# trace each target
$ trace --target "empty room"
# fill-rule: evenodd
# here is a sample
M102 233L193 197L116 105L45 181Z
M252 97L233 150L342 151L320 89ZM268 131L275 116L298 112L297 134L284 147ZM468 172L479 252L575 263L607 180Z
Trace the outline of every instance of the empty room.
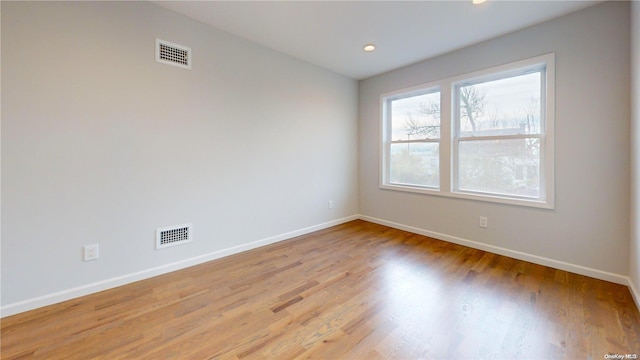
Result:
M638 359L640 347L640 1L444 1L1 1L1 213L0 358L10 359Z

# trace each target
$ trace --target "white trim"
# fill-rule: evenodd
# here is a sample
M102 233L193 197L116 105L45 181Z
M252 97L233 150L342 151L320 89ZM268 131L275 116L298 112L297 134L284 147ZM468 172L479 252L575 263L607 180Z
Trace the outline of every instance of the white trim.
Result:
M128 284L200 264L235 254L296 237L358 219L360 215L354 215L296 230L248 243L224 249L163 265L120 276L41 296L6 305L0 308L0 318L69 300L101 291Z
M404 143L408 141L393 141L391 138L391 121L384 120L391 117L389 104L391 101L411 97L436 93L440 93L442 103L443 90L448 84L442 81L433 81L414 86L384 93L379 96L380 111L379 132L379 186L384 187L390 185L390 173L388 164L390 151L390 147L392 143ZM415 142L422 142L439 143L439 153L442 153L442 113L440 123L441 124L440 137L436 139L422 139ZM438 190L439 186L433 188Z
M380 94L379 145L379 188L389 190L465 199L477 201L546 209L555 208L555 81L555 53L549 53L485 69ZM541 72L541 96L540 100L542 125L540 134L497 136L460 137L457 129L459 125L454 115L458 112L457 98L454 94L456 88L476 83L497 80L525 74L532 72ZM540 138L540 168L543 175L540 179L540 197L532 198L521 196L483 192L466 191L458 187L458 160L459 142L498 139L524 139L528 138ZM394 100L439 91L441 95L440 138L424 140L392 140L389 103ZM439 178L439 185L434 187L392 183L390 179L390 146L395 143L434 142L439 141Z
M175 271L278 242L359 219L386 226L485 251L558 269L598 279L628 286L636 305L640 310L640 293L628 276L612 273L591 268L509 249L495 246L406 225L364 215L353 215L248 243L179 261L108 279L46 295L6 305L0 308L0 318L69 300L94 293Z
M555 52L545 54L536 56L484 69L448 78L447 80L456 85L463 85L472 84L488 78L500 79L523 74L527 71L532 70L539 66L546 66L550 62L555 63Z
M398 191L421 194L451 198L456 198L477 201L481 201L511 205L545 209L553 209L553 205L541 200L501 196L500 194L490 194L466 192L459 191L457 192L448 191L441 188L402 184L391 184L384 184L379 186L380 189Z
M630 280L627 276L608 272L566 262L543 257L505 248L486 244L466 239L440 233L398 223L363 215L360 215L360 219L378 224L445 241L513 258L530 262L537 264L586 276L619 284L626 285L630 285Z
M640 310L640 293L634 284L630 277L627 277L628 281L628 286L631 294L635 302L637 308Z

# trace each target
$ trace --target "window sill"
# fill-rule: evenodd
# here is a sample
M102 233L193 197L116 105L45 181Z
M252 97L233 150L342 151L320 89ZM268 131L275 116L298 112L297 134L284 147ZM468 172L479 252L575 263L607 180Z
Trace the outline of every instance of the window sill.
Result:
M416 186L389 184L381 184L378 188L385 190L414 193L426 195L445 197L476 201L503 204L526 207L545 209L551 210L555 208L553 201L548 201L536 199L514 198L496 195L462 192L454 192L446 191L436 188L431 188Z

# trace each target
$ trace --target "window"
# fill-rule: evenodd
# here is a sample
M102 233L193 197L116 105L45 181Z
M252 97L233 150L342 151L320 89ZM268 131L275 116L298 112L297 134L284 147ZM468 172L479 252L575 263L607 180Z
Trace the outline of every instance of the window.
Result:
M439 81L434 83L382 95L381 100L382 107L381 188L545 208L553 208L554 190L554 152L553 148L554 106L554 54L543 56Z
M413 94L404 94L396 98L389 98L388 103L389 128L390 138L387 151L389 164L388 169L388 183L393 184L431 188L439 188L439 172L440 106L440 92L436 87L425 91Z

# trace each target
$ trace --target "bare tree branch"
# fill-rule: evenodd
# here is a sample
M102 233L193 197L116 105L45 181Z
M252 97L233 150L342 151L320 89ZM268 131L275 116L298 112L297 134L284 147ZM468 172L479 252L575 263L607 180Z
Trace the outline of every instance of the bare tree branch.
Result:
M469 120L471 127L474 132L477 130L476 119L484 115L485 99L486 93L482 92L472 85L470 86L460 87L460 92L461 110L460 117L461 119L466 118Z
M432 102L430 103L421 103L416 117L413 113L408 113L404 125L407 135L422 135L426 138L438 138L440 135L440 106L439 102Z

